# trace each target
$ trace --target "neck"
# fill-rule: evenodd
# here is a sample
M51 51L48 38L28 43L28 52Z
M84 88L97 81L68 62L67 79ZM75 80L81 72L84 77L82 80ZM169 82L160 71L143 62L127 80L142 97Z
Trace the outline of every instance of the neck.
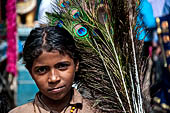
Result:
M40 94L40 98L45 105L51 110L58 111L56 112L61 112L69 103L72 95L72 91L70 90L67 95L66 94L64 98L63 96L63 98L59 100L55 100L51 99L46 96L42 94L41 96Z

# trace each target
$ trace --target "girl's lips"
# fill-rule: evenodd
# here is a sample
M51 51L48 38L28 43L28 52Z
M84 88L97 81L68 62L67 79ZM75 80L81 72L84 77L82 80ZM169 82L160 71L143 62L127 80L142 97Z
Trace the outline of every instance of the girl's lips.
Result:
M52 88L48 90L49 92L54 93L58 93L64 90L65 86L63 86L56 88Z

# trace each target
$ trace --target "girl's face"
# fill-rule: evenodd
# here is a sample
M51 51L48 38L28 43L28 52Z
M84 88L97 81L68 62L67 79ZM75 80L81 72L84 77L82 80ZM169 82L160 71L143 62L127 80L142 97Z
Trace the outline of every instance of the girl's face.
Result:
M72 86L73 80L74 82L75 73L78 69L78 63L75 64L72 58L69 57L69 55L65 54L64 55L59 53L59 51L47 52L43 51L43 52L33 63L32 69L30 71L32 72L30 72L40 91L44 95L49 98L53 100L60 100L62 99L69 93Z

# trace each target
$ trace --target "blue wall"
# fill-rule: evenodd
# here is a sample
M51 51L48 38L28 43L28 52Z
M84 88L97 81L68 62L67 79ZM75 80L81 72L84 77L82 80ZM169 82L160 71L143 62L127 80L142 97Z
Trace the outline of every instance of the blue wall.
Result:
M17 91L17 98L16 102L17 106L27 103L30 101L32 101L34 99L35 95L38 91L38 89L35 83L29 73L26 69L23 64L19 64L18 67L18 73L17 86L18 84L17 88L18 86Z

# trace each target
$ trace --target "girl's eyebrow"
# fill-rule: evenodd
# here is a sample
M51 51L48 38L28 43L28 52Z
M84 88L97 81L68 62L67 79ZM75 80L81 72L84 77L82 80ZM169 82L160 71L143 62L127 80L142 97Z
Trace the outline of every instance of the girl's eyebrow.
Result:
M41 66L36 66L35 65L34 70L44 67L49 67L45 65Z
M58 62L54 65L61 64L71 64L71 62L69 61L60 61ZM38 64L34 67L36 68L37 67L44 67L48 65L46 64Z
M70 63L70 61L59 61L61 62L56 62L59 63Z
M54 65L63 64L71 64L71 62L67 61L60 61L62 62L58 62Z

